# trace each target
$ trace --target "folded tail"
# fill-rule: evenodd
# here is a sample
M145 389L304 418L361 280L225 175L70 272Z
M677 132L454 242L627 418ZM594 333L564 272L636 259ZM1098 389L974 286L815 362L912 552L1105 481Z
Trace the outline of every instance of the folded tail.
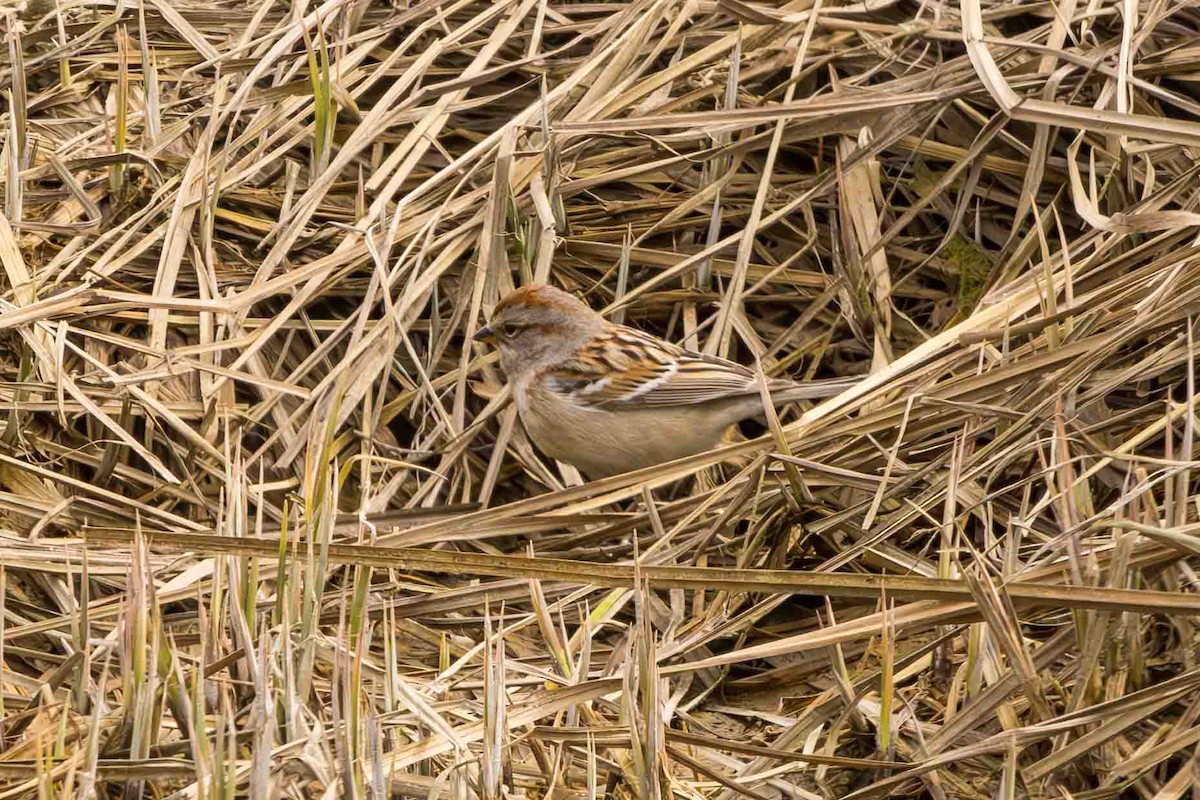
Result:
M778 389L772 386L772 398L777 405L802 400L814 400L832 397L846 390L862 381L865 376L849 376L836 378L811 380L803 383L785 382L781 381L782 386Z

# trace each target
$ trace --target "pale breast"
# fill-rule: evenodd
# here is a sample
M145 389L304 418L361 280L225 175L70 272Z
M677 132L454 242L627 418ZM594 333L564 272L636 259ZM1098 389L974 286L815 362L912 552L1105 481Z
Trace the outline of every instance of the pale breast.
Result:
M613 410L609 407L591 407L581 406L556 393L528 386L518 386L514 392L523 426L536 446L547 456L574 466L590 478L599 478L660 463L714 448L729 424L704 408Z

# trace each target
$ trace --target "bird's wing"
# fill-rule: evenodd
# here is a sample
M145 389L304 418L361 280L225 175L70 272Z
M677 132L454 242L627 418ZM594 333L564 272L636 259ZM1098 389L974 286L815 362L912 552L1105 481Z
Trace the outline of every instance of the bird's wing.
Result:
M612 325L578 351L573 358L545 373L547 387L570 397L576 403L587 407L624 408L690 405L759 393L758 382L753 371L736 363L688 350L631 328ZM774 389L774 384L789 385L785 382L770 381L769 386Z

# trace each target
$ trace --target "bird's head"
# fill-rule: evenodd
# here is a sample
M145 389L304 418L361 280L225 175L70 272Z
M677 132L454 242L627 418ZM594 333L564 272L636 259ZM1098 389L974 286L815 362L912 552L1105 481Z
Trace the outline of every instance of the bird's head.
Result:
M521 287L506 295L496 306L488 323L473 336L476 341L491 343L499 349L503 371L511 378L540 367L566 360L583 344L605 326L602 317L573 295L552 286L539 284Z

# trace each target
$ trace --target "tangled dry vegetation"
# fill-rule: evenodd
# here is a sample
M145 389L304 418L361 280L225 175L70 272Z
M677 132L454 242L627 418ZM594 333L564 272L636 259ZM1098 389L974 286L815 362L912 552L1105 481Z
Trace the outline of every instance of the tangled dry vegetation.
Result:
M1171 0L754 3L736 0L306 2L5 0L4 17L0 335L0 797L829 798L1180 798L1196 792L1200 705L1195 355L1200 297L1200 7ZM815 407L789 408L709 455L591 483L541 458L522 434L491 353L464 343L505 289L548 279L621 320L792 377L869 374L857 387Z

